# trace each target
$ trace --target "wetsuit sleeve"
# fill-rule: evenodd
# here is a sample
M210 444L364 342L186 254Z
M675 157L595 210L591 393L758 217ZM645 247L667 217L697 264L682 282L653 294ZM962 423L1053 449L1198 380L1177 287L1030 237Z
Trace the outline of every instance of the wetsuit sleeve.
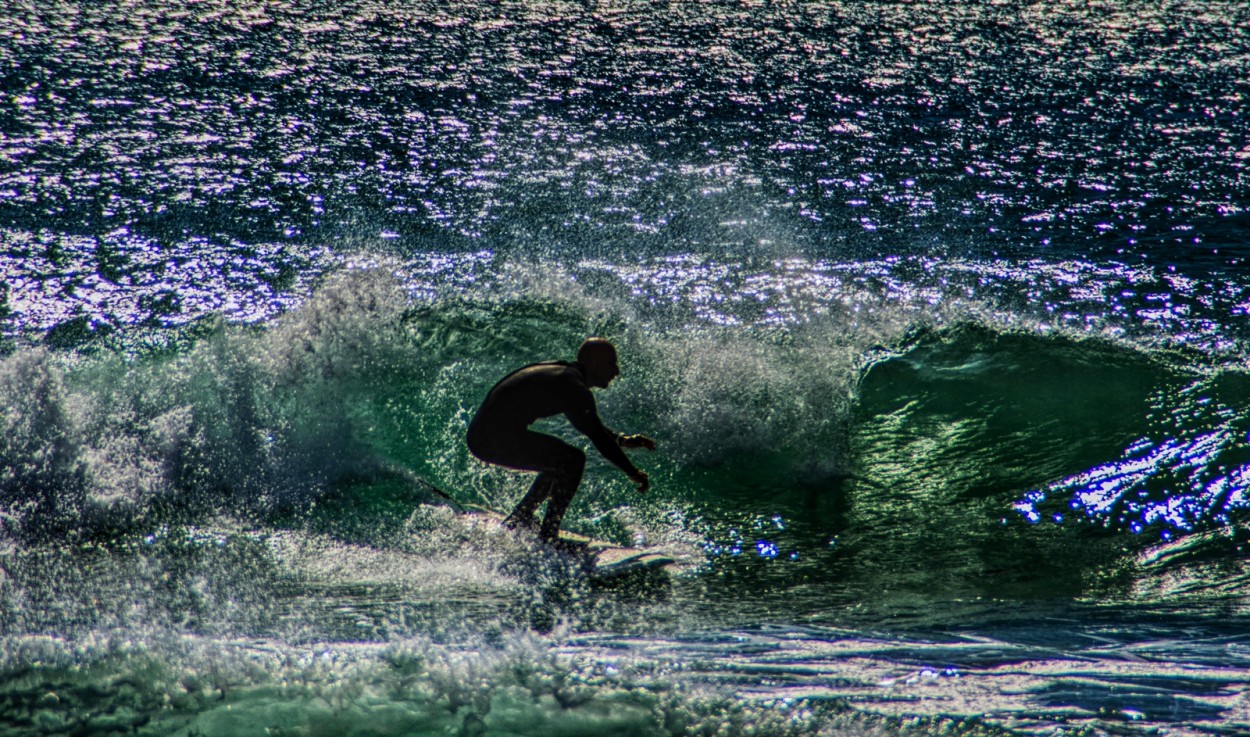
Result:
M565 414L571 424L590 439L598 451L608 460L631 476L637 473L637 469L617 443L616 435L605 426L598 414L593 397L587 389L585 394L577 399L573 408Z

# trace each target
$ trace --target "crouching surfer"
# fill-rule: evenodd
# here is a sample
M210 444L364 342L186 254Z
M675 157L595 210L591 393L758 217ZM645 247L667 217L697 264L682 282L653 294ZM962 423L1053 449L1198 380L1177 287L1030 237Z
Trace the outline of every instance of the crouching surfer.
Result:
M507 527L535 528L535 512L545 500L548 504L539 532L542 541L557 543L562 519L579 486L586 461L585 452L553 436L529 429L537 419L563 414L575 429L587 436L602 455L627 474L642 494L649 489L649 477L632 463L622 449L635 448L655 449L655 441L643 435L622 435L607 429L599 416L590 388L605 388L620 374L615 346L603 338L590 338L581 345L575 362L547 362L528 365L507 375L490 390L470 425L466 440L471 453L484 462L509 468L539 473L530 489L505 520Z

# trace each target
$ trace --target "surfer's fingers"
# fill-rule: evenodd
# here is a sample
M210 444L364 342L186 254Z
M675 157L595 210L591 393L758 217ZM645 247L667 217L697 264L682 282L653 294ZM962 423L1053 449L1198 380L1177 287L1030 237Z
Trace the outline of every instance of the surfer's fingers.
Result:
M656 444L654 440L647 436L639 434L628 437L629 447L636 448L643 448L649 450L656 450Z

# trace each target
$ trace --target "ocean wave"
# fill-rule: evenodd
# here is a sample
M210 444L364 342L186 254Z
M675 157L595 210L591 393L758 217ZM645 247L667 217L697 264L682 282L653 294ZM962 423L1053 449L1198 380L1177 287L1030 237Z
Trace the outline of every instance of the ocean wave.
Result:
M526 486L519 474L479 463L464 450L463 436L478 400L498 377L527 362L569 356L584 336L598 333L618 342L624 375L598 398L609 425L654 434L662 447L638 460L651 472L658 493L639 498L607 464L592 464L568 525L625 542L638 535L699 540L712 570L743 573L743 586L760 575L855 580L918 557L927 563L902 569L915 587L951 571L1007 570L992 581L1063 582L1082 591L1087 575L1121 554L1097 535L1133 534L1131 515L1182 534L1233 523L1240 497L1243 397L1239 367L1225 357L1104 329L1078 329L967 291L988 272L792 262L736 272L686 258L615 271L598 262L555 268L521 262L503 272L452 269L448 282L427 291L429 271L403 260L373 256L332 274L297 308L260 327L205 320L174 348L138 341L108 350L55 352L41 347L19 348L0 363L5 406L4 530L13 539L40 540L72 529L97 539L233 515L266 526L312 527L345 540L387 545L421 505L455 502L507 509ZM1028 577L1039 539L1054 548L1047 575ZM1166 509L1186 504L1185 525L1167 522ZM1188 497L1207 499L1210 514L1193 512ZM578 439L557 421L543 429ZM1026 524L1042 518L1057 534ZM1092 484L1111 496L1095 501Z

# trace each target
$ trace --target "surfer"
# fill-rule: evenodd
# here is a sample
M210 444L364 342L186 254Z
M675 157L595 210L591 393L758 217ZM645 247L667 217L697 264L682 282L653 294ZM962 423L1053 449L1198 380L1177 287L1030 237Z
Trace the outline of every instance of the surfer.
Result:
M510 528L536 528L534 513L545 500L548 504L539 533L542 541L556 543L562 518L579 486L586 460L585 452L555 437L528 429L537 419L563 414L576 429L588 437L603 456L626 473L641 494L649 490L649 475L635 467L622 449L643 448L654 451L656 442L643 435L624 435L608 430L599 416L590 388L605 388L620 374L615 346L604 338L589 338L580 346L576 362L547 362L528 365L504 377L490 390L471 423L467 435L467 445L474 456L488 463L514 469L539 473L528 492L503 522Z

